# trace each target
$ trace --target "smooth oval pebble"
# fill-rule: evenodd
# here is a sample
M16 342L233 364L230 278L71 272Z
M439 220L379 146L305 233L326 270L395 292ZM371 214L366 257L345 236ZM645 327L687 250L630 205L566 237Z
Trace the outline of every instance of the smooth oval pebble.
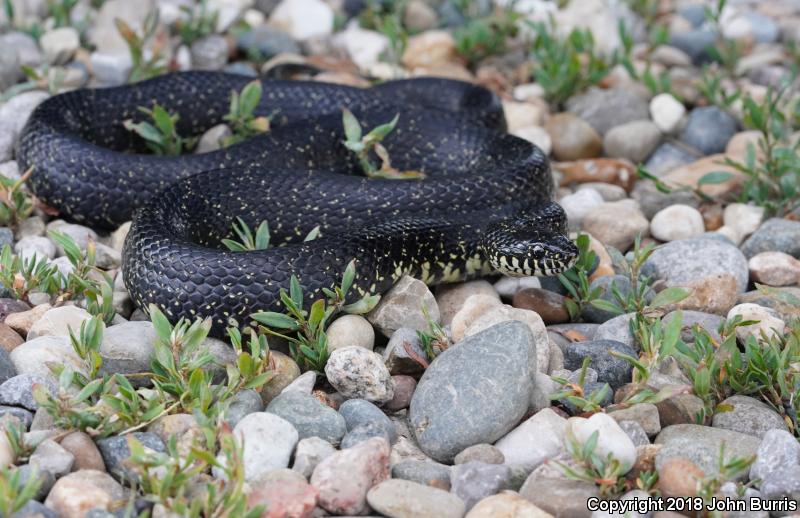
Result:
M702 214L696 209L688 205L676 204L667 207L655 214L650 224L650 231L653 237L662 241L674 241L698 236L704 233L705 227Z

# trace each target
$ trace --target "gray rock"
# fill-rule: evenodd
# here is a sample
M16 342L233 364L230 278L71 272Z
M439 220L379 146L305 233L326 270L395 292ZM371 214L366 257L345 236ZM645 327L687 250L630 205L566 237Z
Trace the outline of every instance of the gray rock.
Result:
M774 410L764 403L751 397L740 395L736 395L723 400L719 405L731 406L732 410L716 411L712 421L712 427L731 430L762 438L771 430L782 430L788 432L788 428L782 417Z
M609 275L599 277L592 282L589 289L601 288L599 298L606 301L614 303L617 302L613 292L613 286L621 293L623 297L627 297L631 292L631 283L629 277L622 275ZM583 318L591 322L599 323L603 323L619 315L595 307L590 305L582 313ZM645 300L649 303L654 296L653 291L649 288L645 296Z
M25 505L10 516L10 518L60 518L57 513L40 502L35 500L30 500Z
M630 330L630 321L634 318L635 313L629 313L617 316L605 322L598 327L594 335L593 340L611 340L623 343L633 348L635 345L635 340Z
M628 436L634 444L637 447L651 444L647 434L641 424L635 421L624 420L618 422L619 426Z
M310 437L299 441L295 450L294 457L294 462L291 469L300 473L307 479L311 476L316 466L324 459L333 454L336 450L329 442L318 437Z
M490 464L503 464L505 460L504 454L497 448L489 444L477 444L467 448L454 457L454 464L463 464L475 461Z
M32 424L34 414L32 412L22 408L14 406L10 406L0 405L0 421L7 415L12 416L20 421L24 425L27 430Z
M712 60L708 50L714 46L716 37L712 32L706 29L695 29L693 30L670 34L669 45L677 48L689 55L695 65L701 65Z
M472 461L467 463L454 466L451 475L451 492L458 496L465 503L467 510L471 509L475 504L484 498L495 494L504 489L508 489L511 481L512 472L508 465L496 464L489 464L477 461Z
M658 191L654 182L648 181L638 181L631 192L631 198L638 202L643 214L645 215L647 219L652 219L656 213L665 208L672 205L679 204L687 205L698 208L699 204L697 197L691 192L684 190L676 190L669 194Z
M413 357L416 356L427 360L427 356L423 348L416 330L404 327L396 330L392 335L386 347L383 352L383 358L385 363L391 374L402 374L415 375L420 374L424 371L424 367Z
M603 142L604 150L608 156L628 159L635 163L643 162L654 150L661 140L662 134L658 127L650 119L634 121L613 127L606 134Z
M601 407L605 407L611 404L613 400L614 389L609 387L611 386L605 382L587 381L582 387L584 393L587 397L591 397L600 392L605 390L606 392L604 397L598 403ZM582 414L583 410L565 398L557 401L566 408L572 415Z
M9 379L0 385L0 404L12 406L18 406L34 412L39 407L32 395L33 384L37 384L45 386L51 394L57 394L57 387L51 378L49 378L35 374L20 374Z
M661 176L682 166L696 161L699 157L682 147L670 142L665 142L659 145L647 161L645 165L647 171L657 176ZM648 215L648 220L652 217Z
M426 284L419 280L405 275L382 297L378 305L366 315L369 322L385 336L390 338L396 330L405 327L426 332L429 328L429 321L440 322L440 312L436 299Z
M667 460L674 457L680 457L687 458L693 462L707 474L717 474L720 451L723 445L726 461L736 457L747 457L756 455L760 443L759 439L753 436L719 428L690 424L680 424L664 427L653 443L663 445L656 457L656 467L659 471Z
M720 274L730 274L735 278L739 292L744 292L747 286L749 275L747 260L740 250L734 246L721 241L699 238L693 238L669 242L657 248L643 265L642 274L650 277L654 280L659 279L664 280L668 286L684 286L694 281Z
M258 78L258 73L253 67L253 66L245 62L236 62L228 64L224 69L224 72L254 78Z
M450 475L451 477L451 467L446 465L428 461L414 460L404 460L393 465L391 474L393 478L408 480L424 485L435 487L446 490L449 490L451 486Z
M298 45L291 36L280 30L266 26L260 26L243 33L237 39L237 48L243 52L254 52L264 59L268 59L281 53L300 54L300 49Z
M193 42L190 47L192 62L192 68L200 70L219 70L223 68L227 62L228 58L228 44L225 37L217 34L213 34L199 39Z
M124 461L129 458L131 453L128 442L128 437L132 436L141 443L146 448L159 452L165 452L166 448L163 442L156 434L148 432L134 432L129 435L119 436L114 436L97 440L96 444L100 452L108 472L115 478L120 481L126 480L130 481L138 480L138 475L124 464Z
M243 390L234 395L229 404L225 414L225 420L231 428L234 428L239 421L247 415L255 412L259 412L263 411L263 402L259 393L255 390L250 389Z
M92 66L93 75L99 84L106 86L117 86L125 83L129 76L133 65L129 54L107 53L95 51L90 56L90 62Z
M18 82L23 77L20 70L19 55L12 49L0 53L0 92L4 91ZM9 49L9 47L5 47L4 48Z
M723 152L730 138L737 132L738 124L736 120L726 112L715 106L710 106L695 109L690 112L687 123L681 135L681 141L708 155Z
M75 461L74 455L52 440L45 440L38 445L29 459L29 465L42 471L52 474L54 478L59 478L67 474L71 471Z
M576 518L588 518L592 515L588 508L588 498L597 498L599 494L596 484L563 478L550 478L541 476L537 473L533 473L526 480L519 492L522 497L531 502L544 511L554 516Z
M389 442L390 438L388 431L381 423L375 422L368 422L355 427L349 430L342 439L340 449L347 449L374 437L379 437Z
M745 11L742 15L750 24L752 30L752 34L755 40L760 43L772 43L778 40L780 32L779 28L773 19L755 11Z
M17 468L17 473L19 473L21 484L23 485L31 478L38 479L40 486L37 492L34 496L34 500L42 501L46 498L56 481L56 477L49 471L41 469L35 465L25 464Z
M590 340L594 339L596 331L601 325L593 323L568 323L547 326L548 335L550 342L558 346L563 351L573 341L565 335L577 333L583 336L582 340Z
M788 467L780 468L770 473L762 482L760 487L761 497L765 500L780 500L785 498L796 502L800 501L800 464ZM792 513L775 512L772 516L784 516L789 515Z
M748 259L759 253L769 251L778 251L786 253L795 257L800 257L800 221L796 221L779 218L770 218L763 223L741 246L741 250Z
M677 11L680 16L687 20L696 28L702 26L706 19L706 11L705 6L701 3L693 3L679 7Z
M4 104L0 106L0 120L9 125L0 124L0 128L10 129L13 142L18 137L34 109L42 102L50 96L47 92L37 90L22 93L13 97ZM10 159L10 154L7 158L0 151L0 163ZM4 130L0 129L0 135Z
M327 440L333 444L338 444L347 431L345 420L338 412L322 403L312 395L294 391L279 394L272 400L266 408L266 412L280 416L295 427L301 439L315 436Z
M602 136L612 128L629 122L649 119L649 107L647 102L631 90L615 88L605 90L592 87L588 92L573 97L568 100L566 106L567 110L576 114L591 125Z
M688 310L682 310L682 325L681 340L688 343L694 343L694 337L691 329L696 325L703 329L713 338L720 343L722 339L718 331L719 326L726 320L722 317L714 314ZM668 324L671 320L677 316L678 312L674 311L665 315L662 320L664 324Z
M18 64L35 68L41 65L43 61L43 56L39 48L37 41L30 35L24 32L18 31L12 31L0 37L0 47L14 50L18 60ZM22 72L18 69L17 72Z
M532 379L536 370L535 339L527 325L516 321L508 321L496 325L466 338L456 345L446 350L435 359L420 380L411 402L409 420L420 446L425 453L439 461L451 461L457 453L469 446L480 443L491 443L503 436L518 422L527 409L533 388Z
M361 399L350 399L341 404L339 408L339 412L345 420L348 431L369 423L376 423L385 429L392 445L397 439L397 432L394 423L385 415L381 409L368 401Z
M762 481L768 478L777 470L800 466L800 444L792 434L783 430L770 430L764 436L758 448L756 458L750 469L749 475L751 480L758 479Z
M615 390L631 380L631 365L623 359L611 355L610 351L615 351L636 357L636 352L632 347L621 342L610 340L596 340L588 342L576 342L568 346L564 352L565 368L573 370L580 369L584 358L591 357L590 366L598 372L598 383L607 383Z
M288 467L291 456L298 442L298 432L290 422L274 414L267 412L257 412L245 416L232 431L237 440L244 443L242 460L244 467L246 480L251 481L271 471ZM224 476L220 468L214 467L211 474L216 477ZM218 460L223 462L219 456Z
M16 370L7 351L4 348L0 347L0 384L4 383L8 380L16 375ZM2 392L0 390L0 395Z
M440 489L421 485L406 480L390 479L382 482L371 488L367 494L367 501L371 507L383 516L407 517L416 516L434 516L444 518L460 518L464 515L465 509L464 503L457 497Z

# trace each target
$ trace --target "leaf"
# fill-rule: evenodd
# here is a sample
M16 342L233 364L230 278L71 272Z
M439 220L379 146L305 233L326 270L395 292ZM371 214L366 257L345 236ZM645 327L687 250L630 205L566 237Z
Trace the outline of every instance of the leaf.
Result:
M273 312L258 312L251 315L252 318L265 326L279 329L294 330L300 329L297 322L292 318L284 314Z
M367 134L365 138L371 141L378 142L382 140L390 133L394 130L399 119L399 113L389 122L378 126L373 129Z
M267 221L262 221L259 225L256 230L254 243L255 245L255 250L265 250L269 248L270 238L270 232L269 227Z
M700 178L697 183L698 186L714 184L720 184L725 182L732 178L733 174L729 172L721 171L716 171L707 173Z
M370 312L377 306L380 301L381 297L380 295L369 295L352 304L345 305L342 309L345 313L362 315Z
M663 290L657 294L650 305L651 307L656 308L678 303L690 296L691 291L681 287L671 287Z
M616 303L602 299L591 300L591 305L599 309L618 315L625 313L624 309L620 308Z
M128 120L123 123L125 128L136 133L145 140L161 145L165 142L163 136L154 126L147 122L133 123L133 120Z
M260 102L262 95L262 85L260 80L256 79L247 84L243 89L240 96L239 105L239 114L245 117L251 116Z
M175 129L173 117L161 106L157 104L153 107L152 118L161 133L166 136L173 134Z
M319 225L318 225L312 229L306 236L303 241L306 242L312 241L318 238L321 234Z
M361 141L362 131L360 123L349 109L343 107L342 111L343 117L343 124L346 138L348 143L356 143Z
M351 260L346 267L342 277L341 287L341 291L346 295L354 281L355 277L355 261Z
M297 308L301 308L303 305L303 293L302 288L298 279L295 275L292 275L290 279L290 297L292 301Z
M325 314L325 301L321 299L314 302L311 307L309 313L308 327L313 331L316 330L323 319Z
M168 320L155 304L151 304L147 307L151 322L158 336L165 342L169 343L171 337L172 327Z

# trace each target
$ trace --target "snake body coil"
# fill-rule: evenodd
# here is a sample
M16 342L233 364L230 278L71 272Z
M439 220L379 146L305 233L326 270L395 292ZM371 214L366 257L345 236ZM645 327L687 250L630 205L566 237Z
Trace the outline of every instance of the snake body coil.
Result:
M551 202L552 180L545 155L531 143L503 133L504 119L498 98L481 87L451 80L424 78L390 82L368 89L312 82L266 81L257 115L276 114L269 133L212 153L167 157L142 154L143 142L123 127L123 120L142 120L140 108L158 104L179 115L178 132L182 135L198 134L220 122L228 110L231 91L240 91L250 79L221 73L193 72L173 74L129 86L69 92L49 99L35 110L21 138L18 156L23 167L35 166L30 184L36 195L68 218L109 230L134 217L123 253L124 280L137 306L155 303L171 318L213 317L213 333L220 333L231 317L244 323L255 310L279 310L279 292L296 274L310 299L338 281L347 263L355 259L357 271L352 298L385 291L405 273L432 283L458 281L498 271L514 275L554 274L570 266L577 251L565 236L565 215L559 206ZM348 107L368 129L400 115L398 127L383 141L396 169L423 171L424 180L372 180L362 175L356 158L343 144L341 108ZM273 243L283 244L264 251L232 252L221 249L220 240L229 236L236 216L252 227L268 220ZM323 236L305 244L301 239L318 224Z

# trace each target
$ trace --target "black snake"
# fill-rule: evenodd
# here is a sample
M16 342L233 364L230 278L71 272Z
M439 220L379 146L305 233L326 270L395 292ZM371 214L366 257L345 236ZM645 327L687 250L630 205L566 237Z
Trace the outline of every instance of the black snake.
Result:
M324 288L336 284L349 261L356 260L357 274L351 298L387 291L402 275L409 274L430 283L458 281L500 271L511 275L553 274L568 268L577 250L567 238L564 211L551 200L553 183L545 155L533 144L502 132L505 124L500 100L486 89L463 82L431 78L391 81L366 90L321 82L265 81L257 115L275 114L270 132L216 152L168 157L145 154L142 140L122 126L126 119L143 120L139 107L151 107L156 103L179 115L178 133L194 136L219 123L228 111L231 91L240 91L250 79L222 73L192 72L167 75L129 86L77 90L52 97L36 108L22 135L18 155L22 168L35 167L29 184L37 196L69 219L109 230L134 217L123 251L123 278L137 306L155 303L171 318L213 317L213 332L220 333L231 317L244 323L255 310L279 310L279 291L295 273L311 301ZM399 124L383 142L396 169L423 171L425 179L393 180L365 178L353 153L343 146L342 108L348 107L368 129L399 115ZM275 247L263 251L231 252L222 248L220 240L230 236L236 216L252 227L268 220ZM322 236L312 242L300 242L317 225Z

